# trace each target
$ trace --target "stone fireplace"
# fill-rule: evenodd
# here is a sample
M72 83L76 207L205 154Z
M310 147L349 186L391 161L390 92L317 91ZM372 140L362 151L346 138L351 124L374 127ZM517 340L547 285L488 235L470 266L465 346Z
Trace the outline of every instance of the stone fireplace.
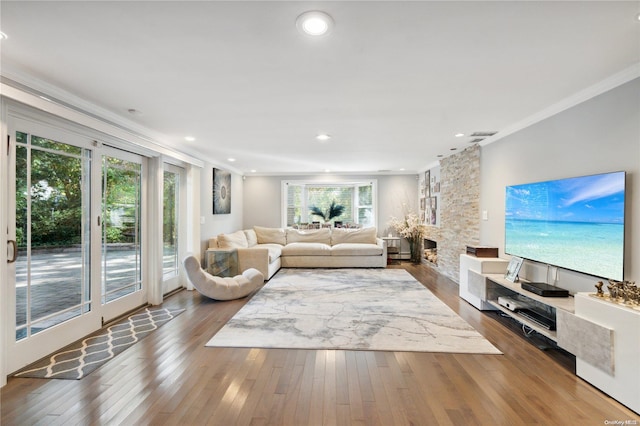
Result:
M423 246L424 248L424 258L429 262L437 265L437 242L428 238L424 238Z

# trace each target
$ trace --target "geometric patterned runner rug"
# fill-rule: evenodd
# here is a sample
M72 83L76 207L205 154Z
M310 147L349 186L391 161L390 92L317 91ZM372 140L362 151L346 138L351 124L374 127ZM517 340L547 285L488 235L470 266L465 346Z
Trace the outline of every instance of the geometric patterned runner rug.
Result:
M81 379L123 351L148 335L153 331L183 312L184 310L155 309L151 310L145 307L144 311L140 311L106 328L101 329L87 337L68 346L56 353L29 366L12 376L16 377L69 379Z
M207 343L207 347L239 347L266 348L432 352L488 354L502 353L404 269L282 269L247 302Z

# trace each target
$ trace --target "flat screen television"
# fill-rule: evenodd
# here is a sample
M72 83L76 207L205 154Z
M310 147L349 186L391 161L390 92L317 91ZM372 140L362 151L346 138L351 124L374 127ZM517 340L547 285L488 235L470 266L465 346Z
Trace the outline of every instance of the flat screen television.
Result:
M506 186L505 237L505 253L531 260L607 279L624 280L624 245L625 171L601 174L510 186Z

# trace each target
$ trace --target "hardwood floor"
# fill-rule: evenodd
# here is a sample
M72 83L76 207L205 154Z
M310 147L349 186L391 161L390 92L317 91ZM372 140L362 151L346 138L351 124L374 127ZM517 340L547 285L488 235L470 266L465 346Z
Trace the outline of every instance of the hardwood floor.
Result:
M11 379L1 391L1 425L58 424L258 425L265 424L300 425L310 424L445 425L505 425L536 424L603 425L607 421L640 421L639 416L575 376L573 357L557 349L541 350L524 336L516 325L491 313L480 312L458 298L456 284L425 266L403 265L395 266L406 269L503 352L503 355L312 350L286 350L207 348L203 346L246 301L215 302L202 297L196 292L182 291L166 300L164 306L185 307L186 311L82 380Z

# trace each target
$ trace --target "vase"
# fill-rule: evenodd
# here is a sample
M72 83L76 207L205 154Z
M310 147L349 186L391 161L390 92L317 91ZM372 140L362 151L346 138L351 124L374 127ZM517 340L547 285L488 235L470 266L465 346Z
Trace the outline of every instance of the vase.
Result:
M421 263L422 259L422 240L418 238L413 240L409 240L410 252L410 259L412 263L417 264Z

